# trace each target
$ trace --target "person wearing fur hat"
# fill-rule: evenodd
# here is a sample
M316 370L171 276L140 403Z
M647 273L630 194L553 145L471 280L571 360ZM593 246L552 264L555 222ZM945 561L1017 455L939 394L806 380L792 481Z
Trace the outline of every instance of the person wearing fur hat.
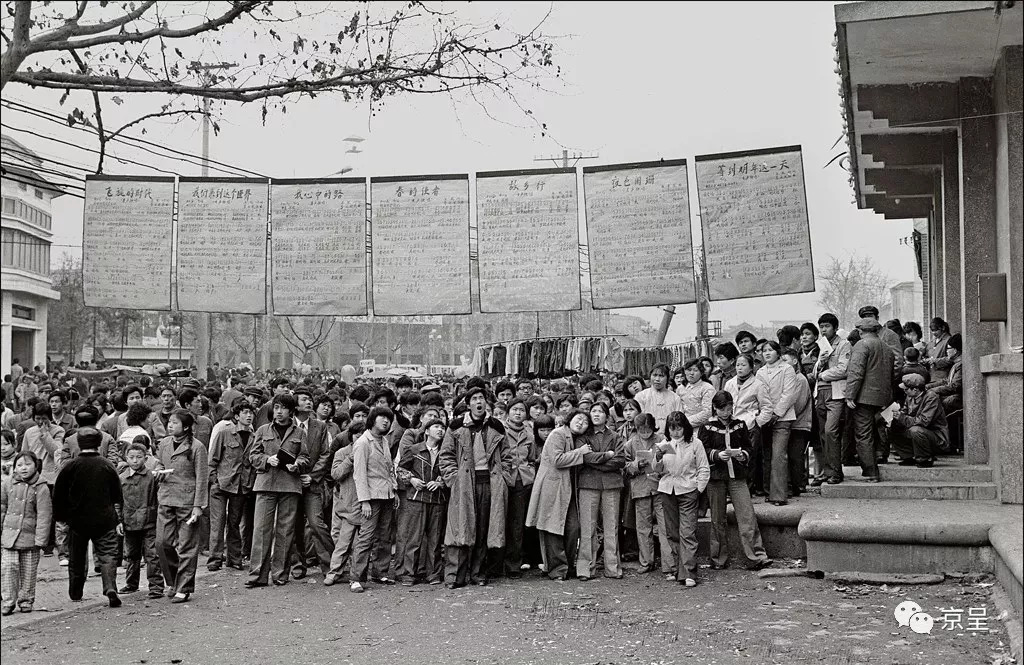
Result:
M445 583L448 588L464 587L468 581L483 586L487 581L484 568L489 548L502 548L505 543L507 494L511 481L512 457L502 423L487 415L487 395L484 388L476 386L467 390L460 400L468 406L468 411L453 420L440 450L440 466L444 485L451 490L445 539L446 550Z

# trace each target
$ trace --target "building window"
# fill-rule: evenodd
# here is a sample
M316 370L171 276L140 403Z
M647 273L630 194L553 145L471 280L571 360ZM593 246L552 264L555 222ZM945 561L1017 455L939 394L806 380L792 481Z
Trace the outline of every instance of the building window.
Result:
M27 184L23 183L18 183L18 188L22 191L27 191Z
M35 320L35 309L18 305L12 305L12 317L27 320Z
M36 188L34 191L35 198L42 200L44 197L43 191Z
M5 197L3 199L3 210L4 214L15 216L31 224L45 229L50 230L52 225L52 218L50 214L26 204L17 199Z
M2 229L2 243L0 243L0 263L5 268L19 269L46 277L49 277L50 244L16 229Z

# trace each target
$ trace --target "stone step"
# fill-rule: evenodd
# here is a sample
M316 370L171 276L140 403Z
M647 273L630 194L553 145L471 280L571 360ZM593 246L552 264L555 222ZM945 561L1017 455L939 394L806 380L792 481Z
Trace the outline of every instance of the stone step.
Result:
M994 571L994 551L989 542L989 531L995 523L1019 522L1019 508L986 501L911 501L859 499L855 500L833 499L807 507L801 519L797 533L807 544L807 569L828 572L853 571L875 573L974 573Z
M879 465L880 478L884 481L901 481L935 483L943 484L950 483L992 483L994 478L992 468L984 465L937 465L930 468L918 468L914 466L902 467L896 464Z
M849 479L838 485L821 485L821 496L825 498L874 499L895 500L993 500L997 498L997 489L995 483L947 482L884 481L877 483L869 483L856 479Z

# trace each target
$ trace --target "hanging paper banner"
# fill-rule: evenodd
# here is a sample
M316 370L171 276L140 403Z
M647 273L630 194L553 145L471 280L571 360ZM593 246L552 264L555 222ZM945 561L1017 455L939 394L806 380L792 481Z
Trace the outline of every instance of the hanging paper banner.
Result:
M374 314L378 316L461 314L471 314L469 236L469 175L431 175L371 178L371 271Z
M808 215L800 145L696 157L696 176L701 215L710 300L714 301L809 292L815 291Z
M476 179L480 300L481 313L493 313L536 311L568 311L581 309L577 188L575 169L542 169L538 170L477 173Z
M269 190L268 181L259 179L212 178L179 178L177 249L177 291L178 309L185 311L257 314L266 313L267 210Z
M363 178L309 180L275 180L271 186L271 258L272 312L277 315L363 315L367 314L365 237L366 229L366 184Z
M174 177L160 178L93 175L86 178L85 188L82 261L84 302L86 306L149 310L171 310L172 234L174 198Z
M604 309L691 303L696 301L695 293L686 159L678 160L589 167L583 169L591 289L594 309Z

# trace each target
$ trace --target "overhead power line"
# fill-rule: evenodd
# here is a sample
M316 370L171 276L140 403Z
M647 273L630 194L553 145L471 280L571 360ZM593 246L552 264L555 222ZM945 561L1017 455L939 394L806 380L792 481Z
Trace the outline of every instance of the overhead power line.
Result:
M140 149L165 159L174 159L195 165L202 166L203 157L193 153L176 149L165 145L127 134L115 135L111 140L133 148ZM94 133L95 131L80 125L69 126L65 118L49 110L33 107L11 100L3 100L4 104L15 110L30 114L73 129ZM251 177L267 177L265 175L249 169L224 162L207 158L205 162L215 170L232 175L237 175L231 171ZM154 152L134 143L151 146L167 152L192 159L182 159ZM225 168L215 168L217 166Z
M91 153L99 154L99 150L76 144L30 130L14 127L0 122L0 126L9 130L28 134L37 137ZM148 164L110 154L108 156L112 159L124 163L128 163L151 169L169 175L175 175L181 177L182 174L164 169Z

